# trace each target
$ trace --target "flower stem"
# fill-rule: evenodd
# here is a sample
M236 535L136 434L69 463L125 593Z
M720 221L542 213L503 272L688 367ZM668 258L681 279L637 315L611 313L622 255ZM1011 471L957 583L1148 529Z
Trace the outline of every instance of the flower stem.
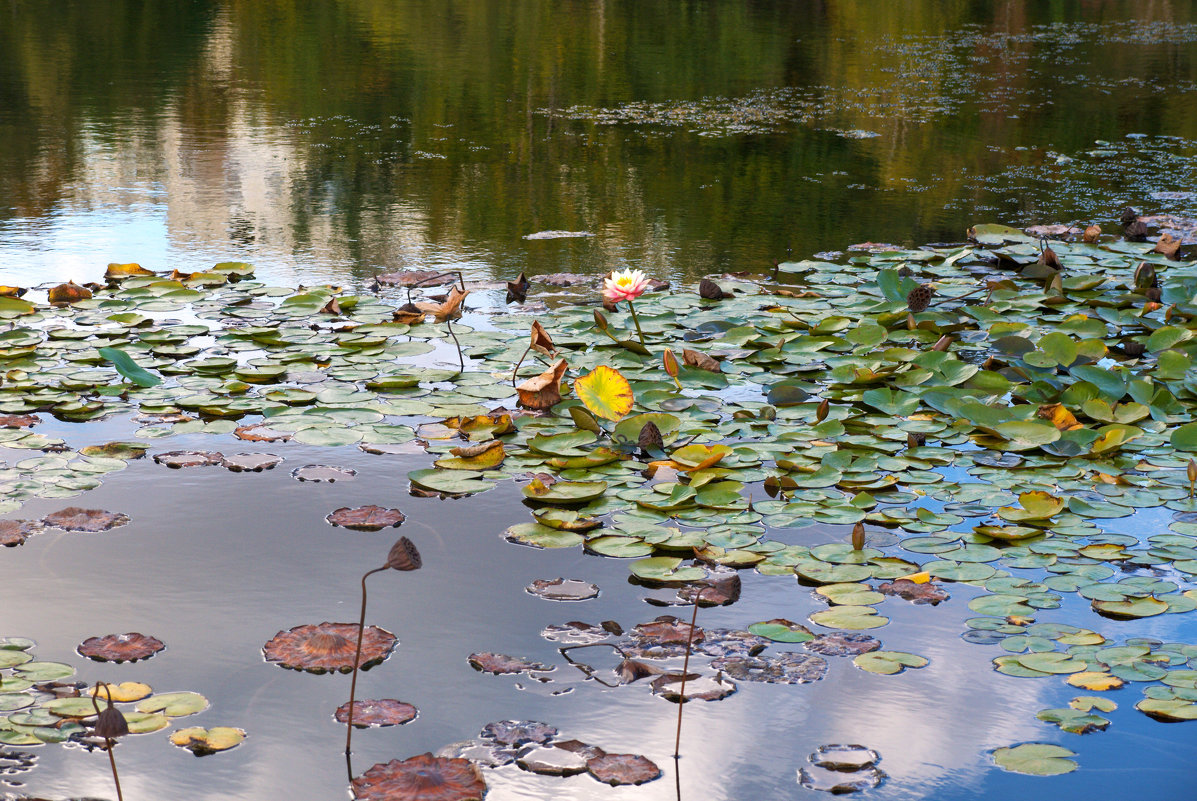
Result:
M644 338L632 300L628 299L627 303L638 335L641 346L646 348Z
M351 681L351 690L347 718L347 733L345 753L348 757L351 752L351 740L353 728L353 708L355 700L356 681L360 659L363 639L367 599L366 586L366 579L369 575L387 569L386 566L368 571L361 579L362 599L357 641Z

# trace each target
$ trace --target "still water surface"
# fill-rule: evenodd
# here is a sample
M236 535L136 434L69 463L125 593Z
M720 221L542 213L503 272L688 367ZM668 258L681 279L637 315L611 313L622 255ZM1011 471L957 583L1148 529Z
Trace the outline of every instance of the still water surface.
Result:
M224 260L252 261L267 282L365 284L374 273L405 268L457 268L478 279L635 266L672 279L764 266L868 240L907 243L958 239L969 223L1112 222L1123 204L1192 216L1197 126L1197 11L1188 3L763 2L437 1L0 3L0 283L97 280L111 260L190 272ZM146 680L158 690L195 689L213 702L196 724L244 726L251 738L235 751L197 760L156 735L133 738L119 748L126 798L322 799L346 797L340 728L330 714L347 696L347 677L302 675L261 662L260 646L278 630L308 622L355 619L358 576L384 556L392 536L331 529L323 519L333 508L373 503L402 507L427 568L373 577L370 621L397 632L402 644L388 662L363 675L358 697L399 697L421 708L415 723L357 734L355 770L471 737L490 720L536 718L610 751L642 752L667 769L665 778L639 788L608 788L585 776L547 780L510 767L487 773L492 799L674 799L671 752L676 708L635 685L608 691L572 674L539 630L569 620L640 622L666 611L645 604L620 560L514 547L497 533L529 518L510 485L465 502L408 497L404 475L428 459L284 445L285 467L263 474L178 471L139 461L86 496L88 506L132 512L131 525L101 536L44 534L0 555L6 634L36 638L39 658L78 663L82 680ZM932 665L883 683L837 659L828 680L804 687L742 684L736 697L687 705L679 792L688 800L820 798L794 781L808 754L823 743L860 742L880 751L889 780L867 797L880 799L1044 797L1189 797L1197 741L1185 725L1162 726L1127 708L1109 731L1076 744L1033 718L1034 709L1066 705L1072 688L998 675L989 668L995 650L958 640L971 588L960 586L939 610L887 602L886 648L925 654ZM746 572L743 601L701 613L702 624L737 628L774 616L800 620L823 606L804 587ZM44 746L22 792L56 798L112 795L103 755ZM1053 740L1083 751L1081 772L1053 779L1022 778L994 769L986 752L1022 740ZM81 661L72 651L87 636L135 629L161 637L170 648L147 662L115 668ZM549 685L475 673L464 657L485 649L560 665ZM522 590L533 578L582 577L604 588L599 600L573 605L540 601ZM312 461L358 468L354 482L312 486L289 478L290 468ZM132 437L133 423L117 420L91 427L86 442ZM846 536L831 527L770 535L808 544ZM1073 623L1110 630L1121 625L1066 606ZM82 445L76 427L49 421L42 431ZM62 507L61 502L30 501L19 516L32 519ZM586 231L589 238L524 239L544 230ZM171 448L213 448L212 439L173 438Z

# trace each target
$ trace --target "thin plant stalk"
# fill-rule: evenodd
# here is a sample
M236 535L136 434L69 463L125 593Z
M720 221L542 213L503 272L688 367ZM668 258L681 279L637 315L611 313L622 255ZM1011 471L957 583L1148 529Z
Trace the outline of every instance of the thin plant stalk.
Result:
M114 743L112 737L105 737L105 744L109 759L118 798L118 801L123 801L123 795L115 762L113 747ZM111 691L107 684L102 682L97 682L96 688L103 684L110 705L111 707ZM97 695L93 694L92 701L98 717L101 713L97 701Z
M366 579L371 574L387 570L387 566L368 571L361 579L362 597L358 635L351 681L351 691L348 709L347 720L346 757L351 753L351 740L353 729L353 716L357 676L364 635L364 630L367 600Z
M641 346L646 348L645 341L634 305L633 300L629 299L627 301L629 310L637 332Z
M694 607L687 638L678 705L678 718L676 731L674 761L680 760L680 741L683 711L686 700L684 693L688 672L688 664L690 656L700 599L703 593L714 588L709 585L698 590L694 597L693 602Z

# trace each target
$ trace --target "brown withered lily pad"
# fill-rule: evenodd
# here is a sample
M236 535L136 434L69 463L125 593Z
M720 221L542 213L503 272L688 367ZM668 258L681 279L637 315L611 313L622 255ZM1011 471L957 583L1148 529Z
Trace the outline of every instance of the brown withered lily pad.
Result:
M427 270L405 270L381 274L375 277L379 283L392 286L412 286L418 284L423 287L440 286L454 283L458 280L456 274Z
M448 758L461 758L486 767L499 767L514 763L517 754L514 748L496 742L476 739L452 743L437 750L436 756Z
M523 382L516 387L519 398L519 405L529 409L542 410L550 408L562 400L559 383L567 368L567 362L562 358L548 370Z
M480 732L482 738L506 745L515 746L531 743L544 744L552 740L560 732L557 728L546 723L535 721L525 721L503 720L486 724Z
M151 657L165 648L164 643L157 638L134 632L135 633L115 634L89 638L79 645L77 650L79 654L96 661L121 663L126 661L132 662Z
M585 644L599 642L612 636L612 632L600 625L592 624L580 621L572 621L562 624L552 624L542 629L541 636L552 642L563 642L573 644Z
M684 644L688 641L698 643L704 639L705 633L701 627L691 627L689 622L682 621L672 616L661 616L653 621L636 625L629 633L633 639L641 641L660 645L667 644Z
M155 462L174 469L194 467L218 465L222 464L224 459L223 454L218 452L190 451L181 450L179 451L172 451L155 454L153 458Z
M76 284L72 281L51 288L48 292L48 301L53 305L59 305L68 304L91 298L93 294L91 290L86 287Z
M726 568L726 570L711 571L705 579L685 585L677 591L677 597L681 602L688 603L696 602L701 606L713 606L730 604L738 600L741 590L741 580L737 571Z
M886 595L896 595L917 604L930 604L935 605L950 598L950 594L939 585L933 582L917 583L908 579L899 578L893 581L880 584L877 590Z
M233 472L259 472L272 469L284 460L282 456L264 453L241 453L223 458L222 465Z
M39 521L19 520L0 520L0 546L13 547L21 544L30 536L41 531L43 527Z
M550 746L539 746L527 750L520 755L516 761L520 768L536 774L556 776L568 776L587 772L587 759L580 754Z
M576 579L557 578L552 580L541 579L533 580L525 589L529 593L548 600L567 601L578 601L591 599L597 597L600 593L599 587L592 583Z
M722 699L736 692L737 688L735 683L721 675L705 676L694 673L685 674L685 687L682 686L683 673L677 672L668 672L659 676L651 682L652 692L667 700L677 702L683 698L687 701L696 700L713 701Z
M826 634L817 635L814 639L803 644L806 649L827 656L853 656L877 650L882 646L880 640L863 633L833 631Z
M353 479L357 474L355 469L321 465L305 465L292 471L292 476L298 480L310 482L326 482L331 483Z
M711 664L714 669L722 671L736 679L758 682L794 684L806 683L821 680L825 676L828 669L828 662L819 656L794 652L786 652L777 655L752 657L724 657L713 660Z
M770 640L743 630L718 628L703 630L704 638L692 644L692 652L714 657L739 656L753 656L761 652L770 644ZM636 639L621 642L620 646L628 655L645 658L670 658L684 655L686 647L683 634L680 642L660 643L650 639ZM683 624L688 628L688 623Z
M341 507L326 516L326 521L333 525L363 531L377 531L387 527L397 527L405 520L405 516L397 509L370 505L356 508Z
M404 724L416 718L418 711L413 705L394 699L378 699L374 700L358 700L353 702L353 726L361 728L373 726L384 727ZM335 711L335 719L341 723L347 723L350 703L344 703Z
M662 776L662 772L656 764L642 755L630 754L603 754L587 761L587 769L592 776L599 781L613 786L626 785L639 785Z
M68 531L93 533L106 531L127 524L130 520L129 516L122 513L117 513L94 509L85 509L78 507L69 507L45 516L41 521L45 526L52 527Z
M530 671L542 671L550 669L546 665L522 658L488 652L475 652L468 657L468 663L475 669L482 672L489 672L495 675L520 673Z
M488 789L478 767L467 759L438 757L426 753L403 760L395 760L375 765L351 781L353 796L358 801L481 801Z
M345 673L352 672L358 632L357 624L324 622L320 624L305 624L277 634L263 647L265 659L288 669L301 670L318 674L337 671ZM363 633L359 668L366 669L385 660L397 643L395 635L377 626L366 626Z
M0 427L7 428L12 428L29 427L37 424L41 422L41 418L36 415L26 414L6 414L0 416Z
M245 441L285 441L291 439L293 433L278 430L261 423L238 427L234 432L234 436Z
M624 659L616 668L616 673L622 683L628 684L650 676L659 675L665 671L661 668L633 659Z

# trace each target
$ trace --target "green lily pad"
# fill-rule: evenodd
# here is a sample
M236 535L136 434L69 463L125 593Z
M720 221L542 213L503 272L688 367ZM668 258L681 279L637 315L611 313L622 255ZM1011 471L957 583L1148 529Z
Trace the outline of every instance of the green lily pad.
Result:
M809 619L818 625L835 629L858 630L867 630L881 627L889 623L889 618L880 615L874 607L845 605L832 607L826 610L819 611L811 614Z
M1075 752L1057 745L1041 743L1026 743L1011 747L998 748L992 754L994 760L997 765L1007 771L1036 776L1050 776L1068 773L1077 769L1078 764L1068 757L1076 756Z
M889 675L900 673L909 668L916 669L924 667L930 662L926 658L918 655L904 652L879 650L857 655L852 662L858 667L868 672Z

